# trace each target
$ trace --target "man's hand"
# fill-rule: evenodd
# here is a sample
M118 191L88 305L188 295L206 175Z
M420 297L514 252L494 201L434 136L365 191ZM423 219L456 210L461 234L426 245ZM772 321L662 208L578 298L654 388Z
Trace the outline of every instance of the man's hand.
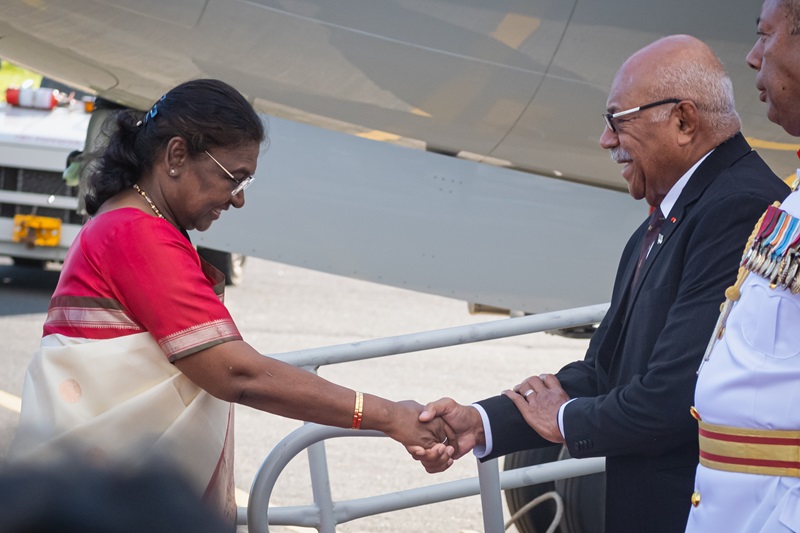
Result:
M455 448L454 459L462 457L476 446L485 444L485 439L482 420L480 415L474 407L462 405L449 398L443 398L426 405L419 417L420 422L429 422L439 419L443 420L453 434Z
M561 386L557 378L552 374L544 374L540 376L532 376L518 385L512 390L507 390L502 393L509 397L519 410L528 424L542 437L554 443L565 443L558 424L558 414L560 407L570 399Z

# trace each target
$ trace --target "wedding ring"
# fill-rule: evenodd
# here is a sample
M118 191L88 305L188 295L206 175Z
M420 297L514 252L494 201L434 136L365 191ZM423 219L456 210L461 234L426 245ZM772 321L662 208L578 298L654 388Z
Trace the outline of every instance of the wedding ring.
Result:
M533 389L529 389L531 390L526 391L523 396L526 398L535 391Z
M446 435L444 439L441 443L446 445L448 442L448 438Z

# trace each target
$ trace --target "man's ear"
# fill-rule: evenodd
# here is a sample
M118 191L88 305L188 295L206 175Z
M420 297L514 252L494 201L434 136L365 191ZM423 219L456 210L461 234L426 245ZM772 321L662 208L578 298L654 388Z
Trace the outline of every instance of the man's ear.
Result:
M697 108L693 101L683 100L673 108L673 113L678 122L678 142L680 146L684 146L692 141L697 133L699 125L699 117Z

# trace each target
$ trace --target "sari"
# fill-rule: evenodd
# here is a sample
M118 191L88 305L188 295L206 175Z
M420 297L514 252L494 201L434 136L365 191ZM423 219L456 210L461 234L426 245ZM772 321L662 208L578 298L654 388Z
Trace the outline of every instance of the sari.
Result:
M40 348L28 366L23 389L20 424L8 455L10 461L55 461L76 455L93 463L137 465L158 457L176 465L205 499L232 523L235 519L233 471L233 405L213 397L185 377L171 362L209 347L241 337L223 303L224 275L200 259L187 237L165 221L128 207L102 214L86 224L68 253L59 283L50 304Z

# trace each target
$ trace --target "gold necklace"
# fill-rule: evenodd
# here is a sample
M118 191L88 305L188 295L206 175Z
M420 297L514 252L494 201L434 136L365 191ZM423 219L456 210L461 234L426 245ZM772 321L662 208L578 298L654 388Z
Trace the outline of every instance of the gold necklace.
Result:
M156 215L158 217L163 219L165 218L145 191L138 186L138 184L133 184L133 188L147 201L150 207Z

